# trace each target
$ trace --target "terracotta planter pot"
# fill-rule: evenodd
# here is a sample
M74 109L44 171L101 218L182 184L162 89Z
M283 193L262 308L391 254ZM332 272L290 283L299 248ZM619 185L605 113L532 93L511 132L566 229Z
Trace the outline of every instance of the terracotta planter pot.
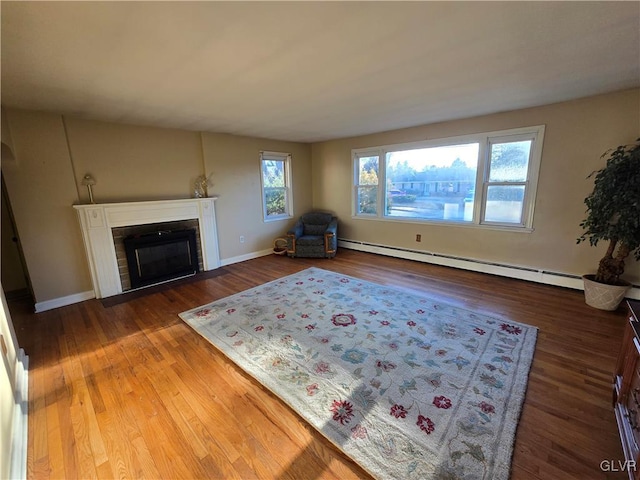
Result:
M612 311L616 309L625 296L632 284L625 282L621 285L609 285L594 281L595 275L583 275L585 300L588 305L603 310Z

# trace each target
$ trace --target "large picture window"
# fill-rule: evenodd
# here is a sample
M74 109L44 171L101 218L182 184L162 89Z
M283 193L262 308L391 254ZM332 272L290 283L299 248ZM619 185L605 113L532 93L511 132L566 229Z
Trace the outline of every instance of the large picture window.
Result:
M261 166L261 178L263 205L263 212L264 220L267 221L289 218L292 216L291 184L290 167L291 154L272 152L261 152L260 158Z
M506 228L531 229L533 224L533 209L544 130L543 126L532 127L406 144L386 146L353 151L354 165L354 216L402 221L432 222L489 226Z

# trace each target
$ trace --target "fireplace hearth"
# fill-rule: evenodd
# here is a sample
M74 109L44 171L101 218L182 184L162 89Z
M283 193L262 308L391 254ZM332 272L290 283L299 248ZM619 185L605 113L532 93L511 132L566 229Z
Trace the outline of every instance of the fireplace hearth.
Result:
M194 229L171 231L160 231L139 235L132 235L124 239L124 243L128 267L129 276L132 289L139 288L194 274L199 272L196 233Z

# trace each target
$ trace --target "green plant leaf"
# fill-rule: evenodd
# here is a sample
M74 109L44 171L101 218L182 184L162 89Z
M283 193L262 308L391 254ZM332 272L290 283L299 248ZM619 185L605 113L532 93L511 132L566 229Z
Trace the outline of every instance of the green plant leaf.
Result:
M602 158L606 158L606 164L603 168L592 173L588 178L594 178L594 187L592 192L584 201L587 208L586 217L580 224L585 232L577 239L577 243L588 241L591 246L597 246L600 241L609 241L611 250L617 247L617 251L609 251L600 263L596 279L605 283L617 283L620 275L624 272L624 260L629 254L633 254L636 260L640 260L640 137L635 144L620 146L603 154Z

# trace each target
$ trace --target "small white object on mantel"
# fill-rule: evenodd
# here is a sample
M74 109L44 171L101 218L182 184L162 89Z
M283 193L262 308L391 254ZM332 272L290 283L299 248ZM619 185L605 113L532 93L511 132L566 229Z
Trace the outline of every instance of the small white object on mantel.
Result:
M215 210L215 197L203 198L116 203L73 205L78 214L95 294L96 298L103 298L123 293L118 267L112 228L164 222L198 219L199 227L203 267L205 271L220 267L220 263Z

